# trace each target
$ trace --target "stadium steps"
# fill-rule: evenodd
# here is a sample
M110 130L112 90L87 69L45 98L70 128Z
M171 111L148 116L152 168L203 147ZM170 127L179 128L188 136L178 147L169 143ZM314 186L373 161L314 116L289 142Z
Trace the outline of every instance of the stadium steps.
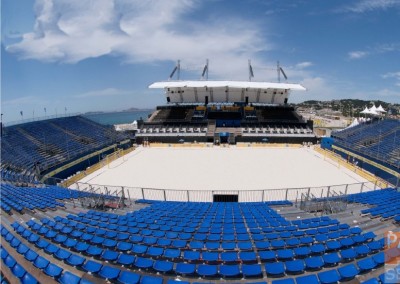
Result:
M210 137L214 137L214 135L216 128L216 121L214 120L209 120L208 123L207 129L207 133L206 135Z

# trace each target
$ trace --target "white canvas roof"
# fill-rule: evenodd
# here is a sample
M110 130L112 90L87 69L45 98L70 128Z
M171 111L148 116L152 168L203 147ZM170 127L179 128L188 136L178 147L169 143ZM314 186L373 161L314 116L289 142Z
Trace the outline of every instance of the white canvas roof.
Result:
M262 82L242 81L162 81L160 82L156 82L150 85L149 88L156 88L160 89L164 88L219 88L223 87L234 88L243 89L241 88L262 89L280 89L299 90L304 91L307 89L300 84L282 83Z

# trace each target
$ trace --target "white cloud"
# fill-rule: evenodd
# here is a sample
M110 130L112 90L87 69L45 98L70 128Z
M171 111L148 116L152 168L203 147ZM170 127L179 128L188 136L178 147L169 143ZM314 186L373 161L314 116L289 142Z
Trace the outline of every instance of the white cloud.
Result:
M222 19L213 18L201 19L196 20L195 13L201 2L193 0L177 0L171 1L155 0L151 1L133 0L100 0L92 1L70 0L36 0L35 9L37 14L34 30L23 35L22 40L18 43L7 46L6 50L16 54L23 59L34 59L42 61L69 63L75 63L86 59L108 55L114 55L121 56L126 63L168 61L180 59L188 65L198 64L209 57L211 65L210 73L219 76L223 74L234 77L246 74L247 58L258 59L257 52L271 49L272 45L260 36L261 32L257 26L251 22L240 18L231 18L227 16ZM190 21L186 21L188 17L192 17Z
M304 62L303 62L296 64L296 67L300 69L303 69L311 66L314 64L311 62L306 61Z
M387 78L396 78L400 80L400 71L398 72L390 72L383 75L381 76L386 79Z
M369 53L365 51L353 51L348 53L348 57L351 59L359 59L367 56Z
M30 105L38 102L39 98L35 96L23 96L25 97L21 97L8 100L2 101L2 105L7 106L13 106L26 105Z
M98 97L102 97L117 96L126 95L131 93L130 91L122 90L114 88L105 88L107 89L91 91L80 94L73 96L76 98L83 98Z
M400 7L400 1L396 0L362 0L355 3L355 4L344 7L341 11L346 12L361 13L373 11L378 10L387 10L396 7Z

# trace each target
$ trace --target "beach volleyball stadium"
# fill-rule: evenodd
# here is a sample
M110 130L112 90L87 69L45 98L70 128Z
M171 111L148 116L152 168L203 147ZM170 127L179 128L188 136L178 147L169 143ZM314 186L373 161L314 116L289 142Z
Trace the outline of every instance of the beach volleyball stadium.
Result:
M240 81L169 81L152 83L149 87L165 93L166 104L159 106L147 119L138 121L133 130L117 132L114 127L102 125L80 115L39 119L1 126L1 283L181 283L269 283L276 284L381 283L399 283L399 251L397 243L400 220L400 121L386 117L383 109L377 111L362 123L332 133L331 137L316 137L313 121L305 119L288 102L291 90L302 91L306 88L299 84Z

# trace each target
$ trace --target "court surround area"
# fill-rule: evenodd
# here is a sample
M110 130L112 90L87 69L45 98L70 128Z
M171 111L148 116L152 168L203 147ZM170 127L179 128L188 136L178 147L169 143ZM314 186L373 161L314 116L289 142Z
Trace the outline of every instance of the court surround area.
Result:
M168 199L163 192L159 197L151 196L156 199L179 200L189 200L207 201L202 198L188 198L189 194L209 193L239 193L262 192L262 199L259 194L251 198L246 198L246 201L255 201L284 199L285 195L273 193L289 188L305 190L311 188L314 195L319 196L321 191L327 191L328 186L343 194L347 188L347 193L360 192L360 183L366 183L362 190L371 190L374 186L367 183L368 181L346 168L340 166L335 162L323 156L311 148L305 147L298 148L290 147L275 148L271 147L232 147L140 147L125 156L118 159L80 180L80 188L84 184L89 184L93 186L122 187L129 189L131 198L143 198L143 189L155 192L159 190L168 190L172 198ZM300 195L292 192L288 197L291 201ZM179 197L178 191L190 191L183 197ZM71 188L77 188L77 184L73 184Z

